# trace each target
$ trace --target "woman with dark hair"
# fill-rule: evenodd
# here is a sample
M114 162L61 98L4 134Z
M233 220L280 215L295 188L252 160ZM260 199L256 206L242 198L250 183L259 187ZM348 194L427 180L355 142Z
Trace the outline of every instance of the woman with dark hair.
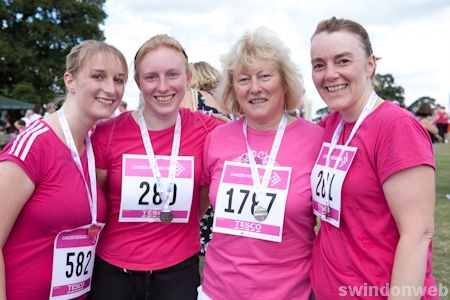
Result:
M323 145L311 175L311 187L313 191L313 205L315 214L321 218L321 228L314 243L311 279L315 296L319 300L348 299L354 297L351 293L356 289L361 292L357 299L383 299L409 295L411 299L437 299L436 293L408 294L417 290L430 291L437 288L431 269L432 248L431 243L434 231L435 178L433 152L428 134L412 114L389 101L384 101L373 91L372 80L377 66L367 31L355 21L333 18L319 22L311 40L312 79L321 97L333 112L319 123L325 128Z
M415 114L418 118L420 124L426 129L430 136L432 143L434 144L437 142L442 142L443 140L439 134L439 131L437 127L430 119L433 115L433 110L429 104L427 103L423 103L418 109Z

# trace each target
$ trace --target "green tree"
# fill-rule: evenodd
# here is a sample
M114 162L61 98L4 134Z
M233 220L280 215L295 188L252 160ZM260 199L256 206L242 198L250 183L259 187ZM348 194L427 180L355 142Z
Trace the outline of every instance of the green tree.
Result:
M390 74L376 74L375 79L376 83L375 90L380 97L386 100L394 101L398 102L402 106L404 106L404 88L400 86L395 85L395 81L394 77Z
M72 47L87 39L105 40L99 25L104 23L106 16L103 7L106 0L0 0L0 16L2 20L0 36L0 93L12 98L35 103L46 103L56 96L64 92L62 77L66 56Z
M428 103L432 107L436 106L436 101L435 99L428 96L423 96L416 100L406 108L413 113L416 112L419 107L424 103Z

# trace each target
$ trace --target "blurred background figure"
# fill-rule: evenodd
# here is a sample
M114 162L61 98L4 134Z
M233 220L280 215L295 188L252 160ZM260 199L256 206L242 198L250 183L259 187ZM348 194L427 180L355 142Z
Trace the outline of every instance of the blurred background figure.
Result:
M5 129L6 124L5 122L0 120L0 149L1 149L8 143L10 139L10 135L6 132L6 127Z
M416 116L418 117L418 120L422 126L426 129L429 134L434 147L436 142L442 142L443 140L441 136L439 135L439 131L436 125L432 123L433 110L429 104L427 103L423 103L418 109L416 112Z
M43 110L40 104L35 104L33 111L33 112L30 117L31 122L35 121L36 120L41 119L43 114Z
M28 126L34 121L42 118L42 115L37 112L41 110L40 105L37 104L34 110L30 109L26 110L25 116L21 118L25 123L27 128L27 126Z
M46 110L45 114L44 112L44 117L45 117L56 111L56 104L53 102L49 102L51 103L46 104L45 108Z
M210 114L213 113L218 114L220 110L217 102L213 95L216 87L220 79L220 75L217 70L207 63L205 62L197 62L199 63L190 64L190 70L192 74L192 78L184 96L181 107L189 108L193 111L199 110Z
M20 133L22 129L26 127L26 125L25 121L21 119L22 120L18 120L14 122L14 126L16 129L15 135L19 134Z
M193 110L200 110L209 113L219 113L219 105L215 98L215 91L220 81L221 76L218 70L217 70L207 62L202 61L190 64L192 76L190 83L190 87L186 93L182 103L187 107ZM210 205L200 221L201 246L200 255L205 255L207 245L211 239L212 235L212 231L211 229L213 224L214 212Z
M26 111L24 117L21 118L21 120L25 122L25 126L27 126L32 122L30 117L34 114L33 110L29 109L27 110Z
M127 109L128 103L124 101L121 101L121 102L118 108L120 114L127 111Z
M219 72L212 66L209 63L202 61L190 64L192 69L193 77L192 76L190 87L199 90L205 91L212 95L215 95L215 89L216 89L221 77Z
M439 136L442 138L443 142L447 143L448 141L447 137L448 123L448 119L449 117L447 112L446 111L444 106L438 105L437 106L434 113L436 114L434 116L435 120L435 124L439 132Z

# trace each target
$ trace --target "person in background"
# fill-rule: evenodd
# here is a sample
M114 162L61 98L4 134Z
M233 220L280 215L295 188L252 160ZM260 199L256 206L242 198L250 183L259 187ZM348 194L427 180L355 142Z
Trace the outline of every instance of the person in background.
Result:
M222 59L223 69L222 81L218 89L218 97L225 110L241 118L217 128L206 138L204 153L203 195L209 192L209 198L215 212L212 239L207 248L202 285L199 289L199 299L310 299L311 289L309 275L311 268L311 258L315 219L312 213L311 192L309 182L310 173L320 146L323 130L314 123L288 116L287 111L298 107L304 94L302 79L289 55L289 50L275 34L264 27L244 34ZM206 209L208 203L202 203L202 208Z
M79 298L89 291L95 252L95 247L99 231L105 219L106 209L104 195L96 184L94 160L88 132L98 119L109 118L121 101L128 72L126 60L121 52L112 46L103 42L88 40L74 47L66 57L66 69L64 75L66 94L64 104L60 110L34 122L30 126L23 129L5 148L0 154L0 300Z
M6 131L5 127L6 123L2 122L0 122L0 150L7 144L11 137L10 136Z
M439 132L439 136L441 137L443 142L447 143L448 141L447 136L448 126L448 122L449 118L444 106L438 105L435 110L435 117L434 115L435 120L434 122L437 127Z
M411 289L437 290L436 283L431 271L432 249L431 243L434 231L435 180L433 151L428 134L411 113L388 101L381 99L374 91L372 83L376 68L376 61L367 31L358 23L351 20L332 18L319 22L311 39L311 53L312 79L319 94L332 112L319 124L325 128L324 142L311 175L311 188L313 192L313 206L315 214L321 218L320 230L314 243L311 279L315 296L317 300L352 299L354 289L364 290L357 299L392 299L405 299ZM439 299L436 294L425 294L421 299ZM410 296L406 299L419 299L421 295Z
M433 115L433 110L429 104L427 103L423 103L418 109L415 114L418 118L419 123L426 129L430 137L433 144L433 148L436 142L443 142L443 138L439 135L439 131L437 127L430 119Z
M126 112L127 110L128 103L124 101L121 101L121 102L118 108L120 114Z
M205 91L211 95L215 95L217 87L220 81L221 77L220 72L213 67L213 66L208 63L203 61L199 61L191 64L190 65L192 69L193 75L192 79L190 83L191 88L198 90Z
M180 107L191 75L186 54L182 46L173 37L163 34L154 36L144 43L137 52L134 60L135 80L143 98L143 108L136 111L129 111L98 125L92 138L96 157L98 179L104 188L107 196L108 210L107 222L99 242L98 255L94 269L93 286L89 299L110 300L136 299L181 300L196 299L199 282L199 204L203 146L206 135L221 122L202 113Z
M190 90L192 94L192 99L197 99L197 109L209 113L219 114L219 105L214 97L216 89L220 81L220 73L212 66L208 63L203 61L192 63L190 65L192 73L192 78L190 82ZM207 245L211 239L212 233L211 229L214 216L214 211L210 205L200 221L200 234L201 238L200 242L201 244L200 255L204 255L206 251Z
M46 104L46 112L44 113L44 117L45 117L55 112L56 110L56 106L55 102L50 102Z
M189 108L193 111L199 110L209 114L219 114L220 109L218 104L215 98L211 93L213 88L214 80L206 76L209 74L201 73L195 69L194 64L190 64L189 66L191 74L191 79L186 91L185 96L181 104L181 107ZM208 88L208 91L201 88Z
M30 117L31 122L36 121L34 120L40 119L42 118L43 110L41 105L39 104L35 104L33 111L33 113Z
M32 123L31 117L34 113L34 111L30 109L28 109L25 111L25 115L20 119L25 122L25 125L26 127ZM34 118L33 122L35 120Z
M16 128L16 132L14 133L14 137L15 136L21 132L26 126L25 121L24 122L21 118L20 120L16 120L14 123L14 127Z

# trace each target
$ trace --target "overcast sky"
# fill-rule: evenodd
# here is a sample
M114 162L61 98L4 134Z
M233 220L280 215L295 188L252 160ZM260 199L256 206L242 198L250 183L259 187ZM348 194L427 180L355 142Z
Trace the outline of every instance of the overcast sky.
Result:
M405 89L405 97L407 105L422 96L429 96L448 107L450 99L450 0L444 0L274 0L270 1L256 0L207 0L201 1L189 0L108 0L104 6L108 15L103 28L107 42L117 47L125 54L131 71L124 98L130 104L130 108L137 108L139 91L133 79L132 60L141 44L155 34L166 33L176 38L185 48L191 62L207 61L221 71L220 55L226 53L231 45L247 30L264 26L279 34L284 43L290 48L292 57L303 75L307 96L313 102L313 113L324 105L316 91L311 79L310 52L310 38L318 22L332 16L349 18L362 24L369 33L375 55L383 58L378 62L377 72L382 74L391 73L395 79L395 84L400 85Z

